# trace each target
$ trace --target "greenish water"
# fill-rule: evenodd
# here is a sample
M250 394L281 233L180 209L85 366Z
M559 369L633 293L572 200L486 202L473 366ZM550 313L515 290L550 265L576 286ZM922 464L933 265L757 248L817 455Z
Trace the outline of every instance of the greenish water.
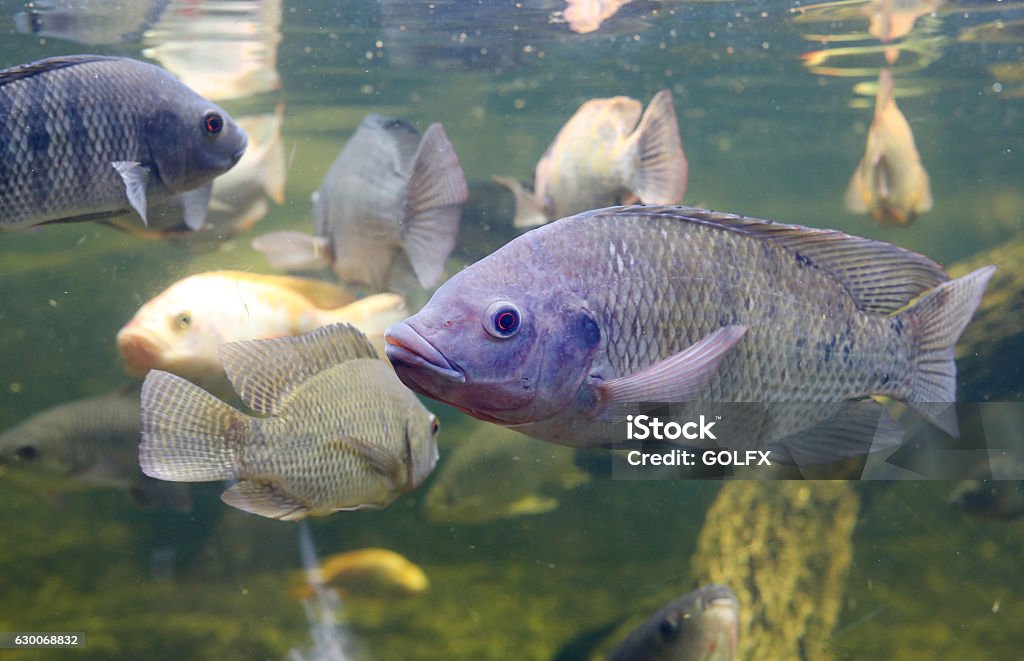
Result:
M850 44L806 37L865 32L866 19L796 22L788 2L646 2L626 7L596 33L581 36L548 19L559 2L333 2L284 0L277 56L282 90L222 103L233 115L270 111L279 100L286 103L282 133L288 161L286 203L275 205L254 231L313 228L308 198L364 114L395 114L420 128L442 121L465 170L471 194L448 275L513 239L511 196L489 180L496 173L532 183L533 167L560 128L585 99L623 94L646 101L661 88L672 89L691 175L684 203L878 238L926 254L946 266L1024 236L1024 42L1021 4L969 2L920 18L910 38L932 61L905 52L896 67L897 89L921 93L898 97L931 180L936 207L907 228L885 228L843 209L843 192L864 150L873 99L851 88L876 76L821 76L805 69L800 53ZM546 514L471 526L428 524L421 510L428 483L381 512L341 514L312 522L322 555L370 546L390 547L422 566L432 582L429 593L401 600L347 599L343 617L365 651L374 659L547 659L576 634L618 618L632 622L704 580L690 566L702 527L727 524L705 517L722 484L715 482L624 482L599 477L559 494L560 508ZM288 595L287 573L299 566L297 526L243 514L220 503L217 484L195 486L193 513L140 510L116 489L56 495L0 477L0 631L82 631L88 642L79 652L0 651L4 658L280 658L310 642L303 606ZM1024 646L1024 522L972 518L947 505L947 481L854 485L859 501L849 572L838 595L839 618L832 635L805 645L838 658L946 659L1018 657ZM262 256L250 250L246 233L213 253L127 235L93 223L0 236L0 430L52 405L109 391L126 382L113 337L141 303L186 274L223 267L270 272ZM15 33L12 17L23 3L0 1L0 67L60 54L95 52L140 57L141 43L92 46ZM452 409L426 402L442 419L442 459L473 425ZM993 391L961 389L960 399L1022 400L1024 379L1018 370ZM765 554L802 563L800 550L826 546L820 539L803 539L793 547L760 549ZM1021 364L1024 341L1010 333L1004 360ZM884 61L876 53L829 64L877 67ZM1022 315L1019 293L1005 308L1006 316ZM793 601L821 599L809 591L788 596ZM770 482L762 486L765 500L776 497ZM864 33L855 45L878 44ZM1009 260L1000 269L1024 268Z

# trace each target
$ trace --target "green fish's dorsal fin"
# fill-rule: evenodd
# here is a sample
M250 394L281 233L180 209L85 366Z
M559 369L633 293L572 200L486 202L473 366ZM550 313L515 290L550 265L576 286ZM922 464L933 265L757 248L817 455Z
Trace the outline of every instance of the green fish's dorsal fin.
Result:
M846 288L860 310L880 314L888 314L898 310L922 293L948 281L949 277L939 265L926 257L884 242L848 235L839 231L811 228L686 207L661 207L632 206L613 209L616 215L649 215L720 228L774 243L793 254L794 260L803 267L823 269Z
M349 324L332 324L299 336L236 342L221 345L219 353L222 364L229 380L244 403L257 413L277 416L285 406L290 394L296 387L322 371L351 360L366 358L378 359L378 354L362 332Z
M116 57L93 55L75 55L54 57L14 67L0 72L0 86L47 72L80 64L91 62L107 61L125 59Z

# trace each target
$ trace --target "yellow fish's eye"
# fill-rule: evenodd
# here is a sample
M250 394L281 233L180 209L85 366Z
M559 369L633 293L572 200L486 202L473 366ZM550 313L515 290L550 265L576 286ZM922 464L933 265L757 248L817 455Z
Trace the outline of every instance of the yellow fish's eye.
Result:
M432 435L437 435L439 431L440 427L439 422L437 418L433 418L431 427L431 431Z
M174 317L174 327L180 330L184 330L190 327L192 322L192 316L187 312L182 312Z

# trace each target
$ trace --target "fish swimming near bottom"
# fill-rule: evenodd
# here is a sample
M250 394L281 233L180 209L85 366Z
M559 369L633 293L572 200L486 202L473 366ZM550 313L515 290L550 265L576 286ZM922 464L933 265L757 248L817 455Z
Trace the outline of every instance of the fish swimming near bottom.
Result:
M320 567L319 578L322 583L338 589L342 596L393 597L405 597L421 594L429 588L429 579L420 567L397 552L382 548L365 548L336 554L323 559ZM307 569L300 574L301 585L293 591L301 600L312 596L316 589L308 583Z
M346 324L333 324L301 336L231 343L221 346L221 363L243 402L260 418L245 414L189 382L168 372L151 371L143 384L141 410L142 434L138 458L144 473L158 479L181 482L236 480L222 495L222 500L234 507L269 518L296 520L312 515L326 515L338 510L379 509L422 483L437 462L437 419L403 386L360 331Z
M100 396L82 398L57 405L35 414L0 434L0 466L4 469L1 477L32 489L61 494L92 488L109 488L126 489L137 504L146 507L160 505L179 511L189 511L192 505L187 485L166 484L143 476L138 465L138 442L141 429L139 415L139 396L137 387L132 390L121 390Z
M717 402L783 403L786 415L767 420L760 437L767 446L808 429L838 410L856 418L876 394L905 401L947 432L956 435L954 345L976 309L995 266L986 266L952 282L939 266L927 258L892 245L840 233L684 207L631 206L589 211L528 232L447 280L417 314L386 330L387 354L402 381L417 392L452 405L474 417L513 428L535 438L573 446L613 446L627 440L621 411L640 402L685 402L694 415ZM810 464L862 455L870 444L846 443L847 432L862 423L843 419L801 443Z

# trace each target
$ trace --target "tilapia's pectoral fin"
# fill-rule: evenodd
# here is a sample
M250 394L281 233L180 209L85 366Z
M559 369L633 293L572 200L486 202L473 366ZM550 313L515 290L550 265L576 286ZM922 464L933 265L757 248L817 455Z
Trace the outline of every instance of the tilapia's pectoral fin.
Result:
M515 200L515 214L513 224L515 228L522 229L546 224L549 220L545 213L541 203L537 199L535 195L525 190L521 184L513 178L495 175L491 178L496 182L506 187L513 193Z
M803 467L833 464L856 457L865 457L870 453L897 448L903 441L903 431L882 405L870 399L835 403L835 412L825 420L771 444L771 461ZM774 406L783 407L788 405L783 403Z
M597 386L600 401L607 403L668 402L682 402L691 400L706 387L717 372L720 363L746 332L747 326L734 325L721 328L682 351L633 374L606 381Z
M211 181L205 185L196 189L181 194L181 199L183 204L184 222L188 228L194 231L201 229L204 225L212 194L213 182Z
M132 485L129 489L129 494L135 504L143 509L154 509L158 507L165 507L173 511L185 513L192 511L193 502L188 485L183 483L166 482L155 480L146 480Z
M150 175L149 169L137 162L123 161L115 161L110 163L120 175L126 187L126 192L129 203L134 208L141 218L144 225L148 225L147 216L147 198L146 191Z
M846 209L852 213L862 214L868 212L868 209L866 197L862 182L863 180L862 170L865 166L864 162L861 162L852 176L846 191L844 199L844 205Z
M253 239L251 243L252 248L266 256L272 268L287 270L303 270L327 267L331 261L328 239L292 231L280 231L264 234Z
M997 267L989 265L958 279L946 282L934 288L910 307L897 315L898 327L915 328L914 343L911 349L913 376L909 379L914 388L906 399L907 404L952 437L960 436L953 404L956 400L956 368L954 352L955 345L980 303L987 284Z
M552 511L559 506L559 501L554 498L541 496L537 494L530 494L520 499L509 504L506 509L506 514L510 516L519 516L538 515Z
M305 518L309 513L308 506L285 492L278 486L272 483L246 480L237 483L222 493L221 500L227 504L247 512L274 519L293 521Z
M350 451L365 462L370 470L387 479L396 485L403 483L407 480L407 474L406 457L397 455L385 447L353 437L343 437L337 442L344 447L342 451Z
M443 272L444 263L454 247L461 215L461 207L468 195L466 180L457 156L441 124L434 123L426 130L417 150L409 183L407 203L407 222L403 235L403 246L421 286L426 288L435 284Z
M670 90L661 90L654 97L645 111L631 140L635 140L638 158L635 179L631 187L640 199L646 204L677 204L685 194L688 172L688 164L680 140L678 124Z

